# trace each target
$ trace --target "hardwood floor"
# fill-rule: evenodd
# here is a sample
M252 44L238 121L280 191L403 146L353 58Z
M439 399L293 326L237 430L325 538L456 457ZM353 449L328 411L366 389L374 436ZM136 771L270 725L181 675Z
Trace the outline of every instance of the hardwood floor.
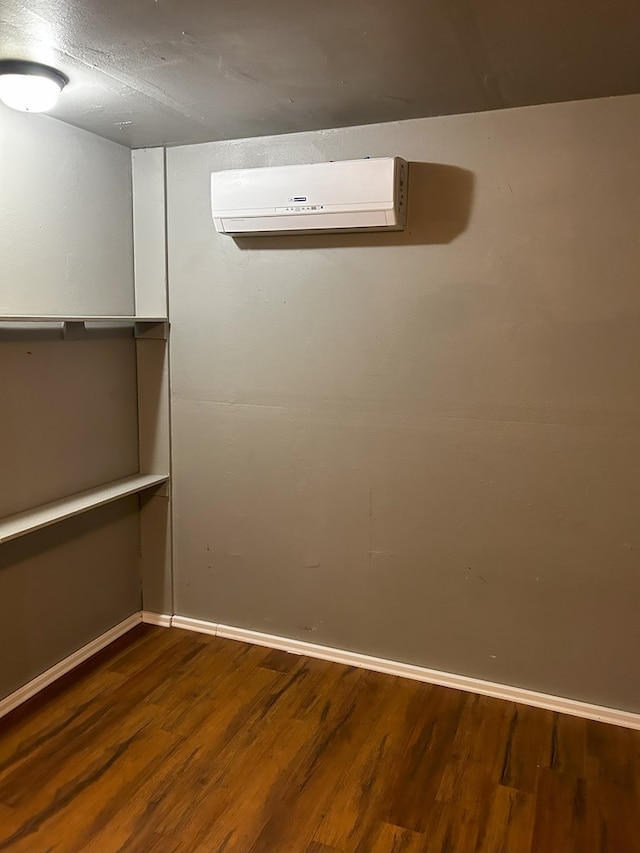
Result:
M175 853L418 853L501 853L596 853L633 853L640 850L640 733L479 696L176 629L139 627L0 722L0 850L15 853Z

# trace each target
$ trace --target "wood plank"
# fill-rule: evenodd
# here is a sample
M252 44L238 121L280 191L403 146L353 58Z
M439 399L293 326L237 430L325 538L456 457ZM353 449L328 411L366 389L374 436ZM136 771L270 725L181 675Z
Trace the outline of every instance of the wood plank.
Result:
M478 853L529 853L531 845L535 815L535 799L534 795L500 785L495 789L489 810L478 834L477 849Z
M350 672L352 690L348 679L343 682L343 702L336 703L334 712L312 728L289 768L289 774L281 778L271 789L266 803L267 818L261 831L250 848L250 853L258 853L283 845L286 849L294 847L301 837L313 838L331 846L326 839L318 835L318 827L337 799L350 798L350 784L341 787L342 777L366 745L378 748L375 738L369 739L369 733L376 724L397 680L377 673L362 672ZM351 827L345 827L345 839ZM351 814L350 803L345 806Z
M508 787L530 792L535 790L538 767L549 767L552 760L552 748L554 716L553 712L518 704L514 706L508 737L505 747L500 783Z
M554 720L549 767L560 772L569 773L584 778L586 774L587 744L587 720L585 719L558 714L554 714Z
M128 751L105 777L99 788L85 791L68 814L62 813L58 816L59 824L51 823L46 830L57 836L67 834L67 849L81 850L85 853L101 853L105 850L131 849L132 841L143 831L147 833L156 827L153 815L156 803L164 789L175 785L183 769L197 750L197 746L183 738L158 729L151 724L141 730ZM71 822L80 812L86 815L81 821Z
M640 850L640 748L640 738L637 732L587 720L587 778L592 802L597 803L597 811L600 817L599 837L606 841L606 850Z
M441 838L444 847L450 846L451 850L475 850L479 844L499 781L504 760L502 754L509 739L511 729L510 722L514 712L514 704L504 702L497 706L487 697L467 694L465 704L454 738L450 754L444 757L446 762L436 796L438 801L449 806L439 812L434 811L424 824L426 833L430 838L434 833ZM451 820L452 806L455 807L456 820Z
M427 849L427 840L424 834L413 832L403 827L399 827L388 823L381 823L367 840L360 840L356 848L356 853L422 853Z
M8 803L15 803L15 814L19 822L0 843L0 847L19 852L46 849L54 838L64 849L78 849L76 833L86 831L86 824L92 820L97 804L110 796L113 789L120 791L127 778L127 765L137 773L141 764L148 760L150 737L165 753L170 734L162 738L151 728L150 706L121 704L120 708L94 728L96 737L92 740L87 737L70 737L64 748L51 749L46 764L39 763L40 775L36 777L34 764L19 769L23 772L12 774L0 790L0 796L7 795Z
M299 659L299 656L285 651L273 649L266 657L261 664L262 667L281 672L290 672L296 665Z
M5 825L13 815L14 814L14 810L1 804L0 805L0 825Z
M344 765L336 774L337 780L334 792L314 837L329 846L345 846L350 850L358 844L368 846L380 832L380 815L384 813L389 793L386 767L393 766L398 744L391 735L393 727L389 722L403 719L409 723L415 699L429 692L428 686L396 679L390 686L390 694L382 706L370 710L360 724L364 728L365 738L347 761L340 754L335 758Z
M604 840L596 835L597 827L592 826L593 821L597 823L597 814L593 808L586 809L586 779L541 767L536 790L536 812L531 849L532 853L558 849L566 853L584 853L584 843L590 841L591 845L587 849L608 849L600 847ZM636 849L634 848L613 848L617 849Z
M343 853L335 848L330 848L325 845L315 841L312 841L306 849L305 853Z
M459 723L469 695L460 691L426 685L427 691L416 695L407 719L408 731L395 760L396 769L389 787L385 818L387 822L418 832L423 832L432 825L434 812L438 812L436 801L441 782L453 751Z
M301 657L299 670L291 674L281 674L274 690L260 700L261 709L218 757L221 770L215 779L213 796L216 804L197 839L215 849L225 843L229 852L246 853L256 845L258 850L270 844L269 837L275 835L286 845L286 832L293 832L292 843L297 844L300 837L310 839L318 820L316 810L301 808L299 815L293 812L288 797L302 785L348 715L362 673L352 671L349 679L344 680L340 694L342 699L334 715L323 721L301 721L295 717L301 695L308 689L309 683L321 677L316 668L307 668L307 659ZM234 814L232 835L228 834L227 817ZM241 799L232 794L240 787L246 792Z

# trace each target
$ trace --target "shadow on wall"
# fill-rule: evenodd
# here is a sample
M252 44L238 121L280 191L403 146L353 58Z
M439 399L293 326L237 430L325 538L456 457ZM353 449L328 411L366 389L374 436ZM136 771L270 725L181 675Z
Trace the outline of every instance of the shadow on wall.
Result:
M287 235L234 237L235 242L242 249L310 249L344 247L420 245L438 245L450 243L466 230L470 218L473 200L475 178L472 172L456 166L413 161L409 163L407 227L403 232L357 232L351 233Z

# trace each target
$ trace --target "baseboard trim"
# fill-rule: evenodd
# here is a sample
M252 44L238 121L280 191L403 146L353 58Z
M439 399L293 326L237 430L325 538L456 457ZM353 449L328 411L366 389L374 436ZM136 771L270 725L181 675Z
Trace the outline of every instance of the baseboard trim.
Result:
M149 611L141 611L141 620L143 623L162 627L171 627L172 621L172 616L167 614L158 613Z
M193 618L178 616L173 616L171 620L171 626L200 633L210 634L214 636L223 636L218 630L223 627L219 624ZM253 643L255 641L246 638L245 642Z
M130 630L141 622L141 612L136 612L104 633L42 673L6 697L0 700L0 718L4 716L91 657L115 640Z
M297 654L411 679L470 692L628 728L640 731L640 714L610 708L503 684L486 681L467 676L454 674L298 640L181 616L174 616L170 623L174 627L282 650Z

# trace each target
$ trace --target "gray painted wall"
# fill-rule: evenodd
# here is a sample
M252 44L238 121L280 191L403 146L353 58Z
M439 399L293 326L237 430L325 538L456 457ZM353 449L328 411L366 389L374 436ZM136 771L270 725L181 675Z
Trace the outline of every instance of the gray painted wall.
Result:
M180 614L295 637L640 712L640 685L634 676L640 639L638 537L640 306L638 225L640 214L640 97L636 96L168 149L168 210L172 355L176 611ZM209 172L218 169L398 154L412 161L406 234L232 239L215 233L209 210Z
M133 311L133 282L130 151L87 133L40 116L24 115L0 108L0 314L127 314ZM59 329L0 324L0 516L9 515L138 471L135 341L113 329L92 330L83 340L63 340ZM0 546L0 698L140 609L140 536L138 498L130 498Z
M0 314L132 314L134 305L132 274L133 267L130 151L124 147L45 116L19 113L0 104Z
M7 695L82 646L140 609L140 581L137 569L139 546L138 498L130 497L5 544L0 549L0 600L2 608L0 623L0 697Z
M5 406L0 422L0 469L4 488L0 489L0 516L10 515L136 472L138 464L135 343L133 339L94 337L78 341L51 340L34 330L7 333L6 328L0 331L0 380Z

